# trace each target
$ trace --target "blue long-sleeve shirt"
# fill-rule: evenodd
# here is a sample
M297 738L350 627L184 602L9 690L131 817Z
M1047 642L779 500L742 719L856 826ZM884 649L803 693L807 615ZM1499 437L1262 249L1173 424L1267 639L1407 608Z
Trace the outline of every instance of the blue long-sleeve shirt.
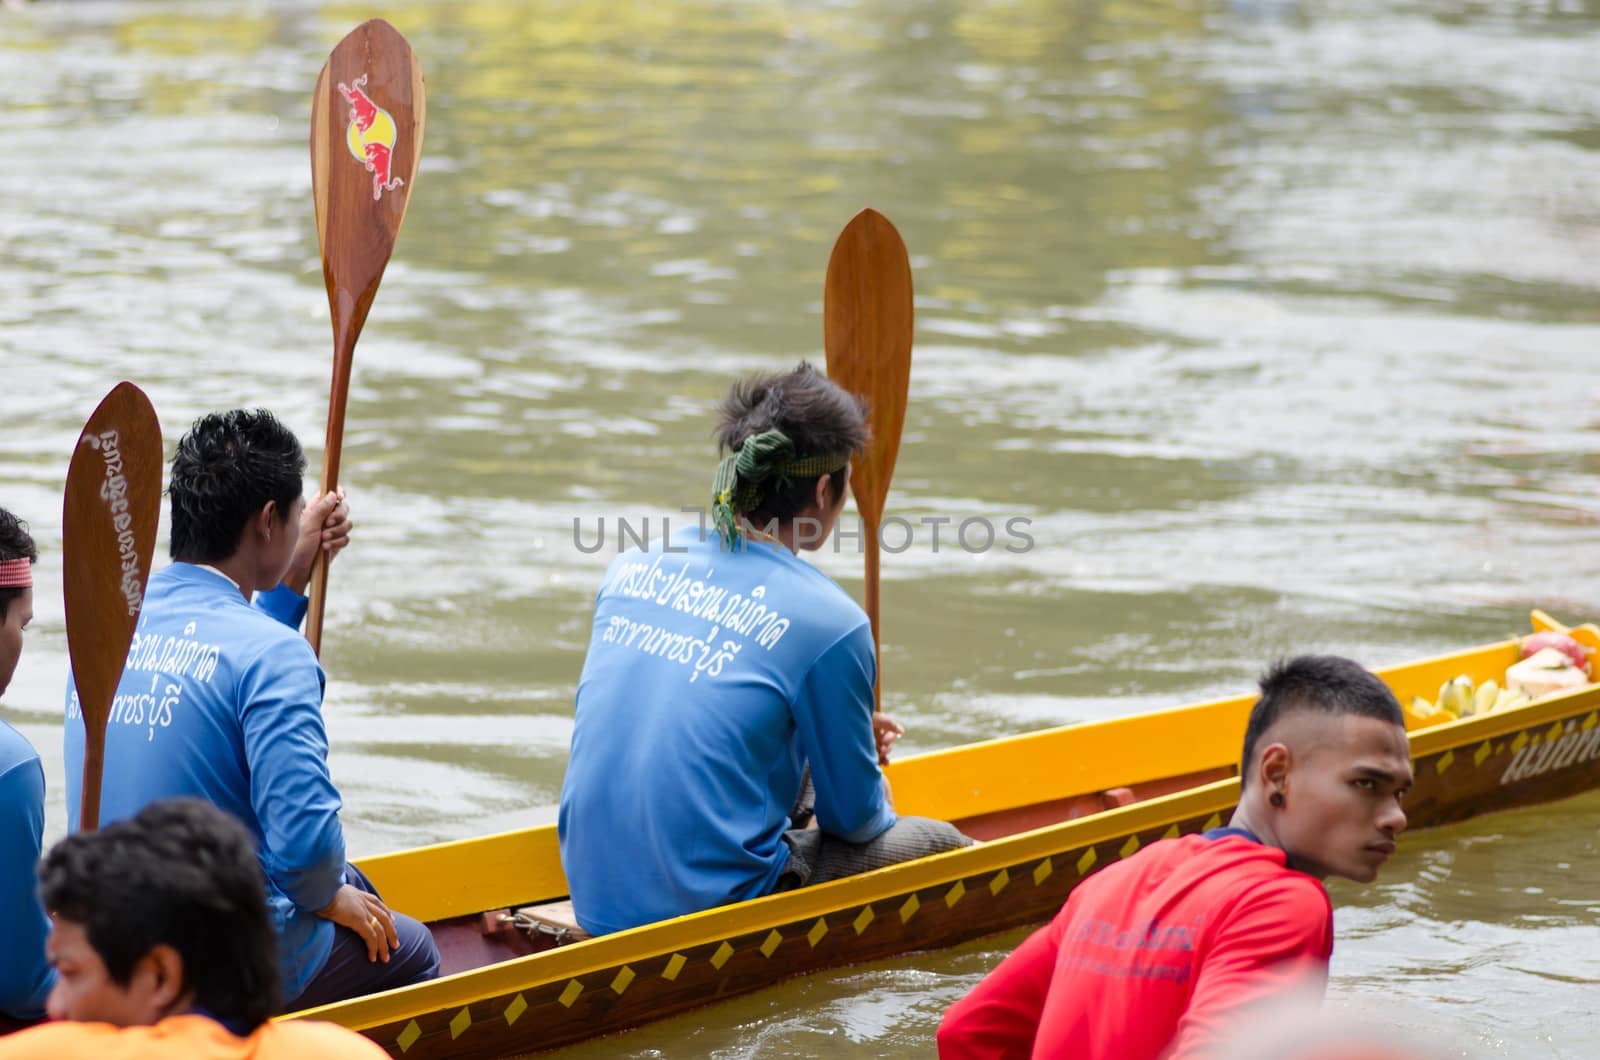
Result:
M0 720L0 1013L19 1019L32 1019L43 1015L45 1000L56 978L45 956L45 943L50 924L38 899L36 870L42 847L45 787L40 758L26 739L6 723Z
M624 554L611 564L597 597L591 642L576 697L575 724L559 814L562 859L579 923L592 934L606 933L770 893L786 865L789 849L782 841L808 760L815 786L817 823L824 831L853 842L866 842L896 821L883 790L871 726L875 661L870 625L863 610L829 578L784 548L758 543L734 553L714 537L685 546Z
M328 745L321 712L325 675L307 642L288 623L303 613L296 595L281 587L252 606L226 577L215 571L187 563L176 563L152 577L108 725L100 821L125 819L157 799L184 795L202 798L234 815L253 833L266 879L268 903L277 931L285 999L294 999L327 961L333 943L334 925L314 914L329 904L343 880L345 846L338 815L342 802L326 767ZM65 752L69 829L78 829L84 732L74 687L69 680L66 705Z

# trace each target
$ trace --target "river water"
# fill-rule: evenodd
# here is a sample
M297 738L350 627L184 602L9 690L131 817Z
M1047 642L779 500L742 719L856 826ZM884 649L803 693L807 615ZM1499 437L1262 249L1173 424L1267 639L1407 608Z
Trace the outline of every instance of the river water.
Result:
M952 520L936 550L925 528L884 566L884 690L910 753L1053 724L1115 716L1243 689L1271 655L1316 648L1383 664L1522 631L1531 605L1574 619L1600 617L1595 350L1600 340L1600 9L1595 0L1068 0L393 2L382 12L412 41L429 79L427 141L405 228L357 354L343 471L358 518L357 541L334 567L325 652L332 762L355 855L553 820L593 592L622 518L659 525L708 493L710 410L735 374L820 358L820 288L833 234L869 203L896 221L913 255L918 322L911 400L889 513ZM319 457L331 347L313 223L306 144L310 89L329 48L371 8L330 2L39 3L0 16L0 502L30 519L43 549L37 619L2 713L34 741L47 763L50 837L62 833L60 695L66 660L60 593L60 489L74 436L100 395L125 376L150 392L171 442L202 411L250 402L274 407ZM1591 1056L1600 947L1600 795L1409 837L1377 887L1333 886L1339 935L1329 1004L1487 1056ZM938 1018L1020 935L801 980L570 1052L574 1056L926 1056ZM965 551L949 534L965 518L1027 519L1032 548ZM818 562L856 591L860 559L848 552Z

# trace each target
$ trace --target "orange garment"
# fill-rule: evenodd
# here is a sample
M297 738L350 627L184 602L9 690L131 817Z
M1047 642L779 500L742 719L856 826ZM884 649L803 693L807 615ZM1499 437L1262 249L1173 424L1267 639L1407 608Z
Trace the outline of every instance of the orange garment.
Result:
M152 1026L121 1028L102 1023L52 1022L0 1038L0 1060L380 1060L388 1055L376 1044L344 1028L330 1024L298 1021L265 1024L243 1039L208 1017L190 1014L169 1017Z

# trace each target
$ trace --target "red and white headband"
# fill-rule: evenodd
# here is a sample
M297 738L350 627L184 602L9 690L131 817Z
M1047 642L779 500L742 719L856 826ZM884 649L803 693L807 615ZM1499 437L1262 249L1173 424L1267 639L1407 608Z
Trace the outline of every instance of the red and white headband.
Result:
M31 562L26 557L0 561L0 589L15 588L31 588L33 584Z

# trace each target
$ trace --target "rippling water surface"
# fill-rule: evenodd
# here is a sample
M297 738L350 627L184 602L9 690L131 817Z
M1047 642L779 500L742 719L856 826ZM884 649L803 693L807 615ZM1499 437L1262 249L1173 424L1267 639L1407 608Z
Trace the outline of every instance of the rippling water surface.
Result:
M1031 519L1031 552L932 550L926 537L885 562L885 692L914 752L1052 724L1130 713L1241 688L1270 655L1315 647L1383 664L1523 629L1530 605L1576 618L1600 616L1595 355L1600 330L1600 6L1593 1L1199 0L508 3L396 1L384 11L417 48L429 80L428 138L405 229L358 352L343 472L358 514L358 542L335 566L327 638L329 730L356 854L553 820L600 556L573 547L572 521L672 516L708 491L710 409L735 373L820 357L820 287L831 237L860 205L875 204L899 225L913 254L919 320L910 409L890 506L895 515ZM98 396L124 376L149 390L171 441L202 410L258 402L281 412L319 458L331 346L312 221L306 143L310 88L329 47L370 10L357 4L41 2L0 19L0 502L31 519L44 550L37 620L3 712L40 747L51 782L50 834L63 830L59 720L65 660L57 512L69 445ZM1429 1030L1485 1055L1592 1055L1600 918L1595 891L1600 795L1412 837L1377 888L1333 887L1339 908L1332 1005ZM793 982L571 1052L575 1056L926 1055L938 1017L1019 935ZM854 589L855 557L823 555L821 565Z

